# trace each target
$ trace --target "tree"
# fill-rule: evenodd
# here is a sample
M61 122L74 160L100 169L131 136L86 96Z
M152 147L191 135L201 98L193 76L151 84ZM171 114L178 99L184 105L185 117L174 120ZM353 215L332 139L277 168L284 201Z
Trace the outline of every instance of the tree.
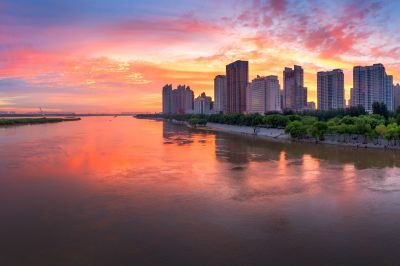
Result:
M285 132L295 139L299 139L302 138L307 135L307 128L302 122L298 121L293 121L295 122L290 122L285 129Z
M194 126L192 127L197 127L198 123L199 125L200 119L196 118L190 118L188 121L189 125Z
M399 138L400 133L400 129L398 125L396 124L389 124L385 133L385 139L389 140L390 141L394 140Z
M389 115L389 112L386 105L382 102L374 102L372 106L373 110L373 114L381 115L387 119Z
M382 125L378 125L375 129L376 133L380 136L384 136L386 133L387 129L385 125L381 124Z
M357 105L359 106L353 106L345 110L345 115L348 115L353 117L363 115L367 114L366 113L365 108L361 105Z
M283 115L277 114L273 114L275 115L269 115L264 118L265 123L268 127L275 128L285 128L290 121L288 117Z
M325 134L326 134L328 130L328 126L326 122L318 121L317 121L308 129L308 133L315 138L320 141L324 140Z

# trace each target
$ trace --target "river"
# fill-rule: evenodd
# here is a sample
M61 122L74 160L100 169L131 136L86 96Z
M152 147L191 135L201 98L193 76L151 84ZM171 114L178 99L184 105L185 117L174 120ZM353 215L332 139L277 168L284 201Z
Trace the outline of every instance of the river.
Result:
M140 120L130 117L86 117L77 122L0 128L0 260L2 265L389 265L398 264L400 241L400 153L377 150L356 150L348 148L307 144L283 144L223 133L204 132L160 121Z

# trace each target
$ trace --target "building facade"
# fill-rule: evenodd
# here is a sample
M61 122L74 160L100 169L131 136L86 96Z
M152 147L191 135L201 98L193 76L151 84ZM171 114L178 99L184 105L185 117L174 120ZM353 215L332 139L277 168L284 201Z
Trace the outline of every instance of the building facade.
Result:
M316 106L315 102L311 101L312 102L307 102L307 105L306 110L310 111L314 111L316 110Z
M279 81L277 76L273 76L261 77L259 76L251 82L248 86L247 93L247 113L256 113L263 114L267 112L277 111L281 111L281 103L280 86Z
M194 101L194 94L190 87L183 85L179 85L176 89L172 89L172 85L167 85L163 87L162 94L162 98L163 114L178 114L193 113Z
M394 102L394 106L393 108L395 112L400 106L400 84L398 84L394 86L393 89Z
M322 72L317 72L317 90L318 106L318 110L324 110L324 111L328 110L341 109L345 108L344 85L344 75L342 70L337 69L332 71Z
M227 111L227 83L226 76L222 75L219 75L215 77L214 82L214 111L217 113L221 112L226 113Z
M301 111L307 107L307 88L304 87L304 69L300 66L294 66L294 68L285 68L283 72L284 91L283 92L283 108L292 110Z
M194 113L197 114L211 114L212 112L212 101L211 97L206 96L206 95L204 92L194 100Z
M248 61L236 61L226 66L227 96L227 113L244 113L246 110L246 89L248 85L248 78L249 72L248 65Z
M358 66L354 67L353 72L353 88L352 97L355 98L350 100L354 107L360 105L364 107L367 112L372 113L372 106L374 102L379 102L383 103L387 106L389 111L393 111L394 107L393 102L393 77L386 74L385 67L381 64L373 64L375 65L362 67Z
M162 110L163 114L171 114L172 112L172 85L165 85L162 90Z

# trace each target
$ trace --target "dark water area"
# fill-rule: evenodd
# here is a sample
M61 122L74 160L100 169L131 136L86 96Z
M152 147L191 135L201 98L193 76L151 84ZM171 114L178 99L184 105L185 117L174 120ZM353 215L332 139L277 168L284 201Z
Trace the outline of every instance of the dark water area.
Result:
M78 122L0 128L0 265L398 265L400 257L400 153L377 150L358 150L347 148L307 144L283 144L223 133L202 132L163 122L140 120L129 117L87 117Z

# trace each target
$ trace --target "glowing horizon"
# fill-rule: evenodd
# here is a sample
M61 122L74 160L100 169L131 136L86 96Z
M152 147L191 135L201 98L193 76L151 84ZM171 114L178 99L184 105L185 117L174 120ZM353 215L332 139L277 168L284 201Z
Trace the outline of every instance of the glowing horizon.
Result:
M216 75L225 73L225 65L237 60L249 60L250 80L259 75L278 75L282 87L282 72L285 66L301 65L305 72L305 84L309 91L309 101L316 101L316 72L340 68L345 72L346 100L352 85L352 66L379 63L385 64L387 73L394 76L395 83L400 82L400 18L396 16L400 9L400 2L377 0L339 0L334 2L325 0L271 0L261 1L227 0L217 1L174 0L169 2L119 0L111 2L104 0L94 2L49 1L5 0L0 3L0 110L19 111L37 111L38 107L51 111L96 112L153 112L161 110L161 90L164 84L187 84L194 90L196 96L203 92L213 97L213 80Z

